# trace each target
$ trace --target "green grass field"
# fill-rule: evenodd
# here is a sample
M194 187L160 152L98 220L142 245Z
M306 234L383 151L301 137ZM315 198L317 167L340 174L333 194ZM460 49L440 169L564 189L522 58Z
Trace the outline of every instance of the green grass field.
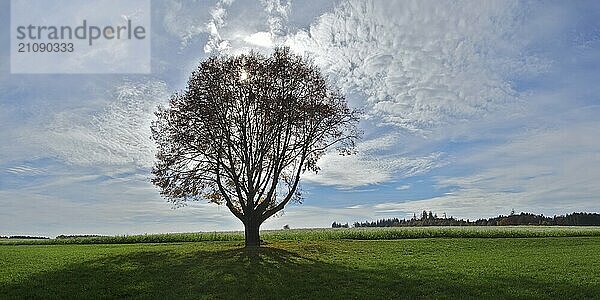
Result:
M445 299L469 298L476 299L500 298L549 299L591 299L600 297L600 236L568 237L552 237L498 238L428 238L392 240L325 238L326 232L335 237L337 230L301 231L295 239L269 238L269 234L263 234L267 243L262 249L244 250L240 241L217 241L120 244L0 245L0 298L99 298L244 299L296 299L319 298L348 299L416 298ZM283 230L280 234L293 234Z

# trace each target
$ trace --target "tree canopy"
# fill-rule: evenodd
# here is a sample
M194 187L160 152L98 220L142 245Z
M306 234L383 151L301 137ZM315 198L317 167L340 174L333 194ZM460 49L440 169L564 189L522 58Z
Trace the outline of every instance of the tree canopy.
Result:
M152 125L152 136L158 147L152 182L161 189L161 194L177 205L186 201L203 199L216 204L224 204L246 227L246 245L259 245L259 227L268 218L279 212L291 201L300 201L301 197L298 187L302 173L309 171L318 171L317 160L331 148L336 148L340 154L351 154L359 134L356 128L359 117L358 111L349 108L342 94L330 86L317 67L308 60L292 53L288 48L276 48L270 57L255 52L234 56L211 57L200 63L199 67L192 73L185 90L172 96L167 107L159 107L156 113L157 119Z

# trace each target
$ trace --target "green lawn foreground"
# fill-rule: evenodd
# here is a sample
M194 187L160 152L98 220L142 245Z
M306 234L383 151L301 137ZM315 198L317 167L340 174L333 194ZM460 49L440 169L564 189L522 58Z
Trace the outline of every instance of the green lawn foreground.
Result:
M239 241L148 244L42 245L0 245L0 298L52 298L56 299L83 298L258 299L337 299L402 298L453 299L462 298L483 299L498 298L549 299L591 299L600 297L600 237L550 237L546 238L435 238L361 241L357 240L327 240L273 241L260 250L244 250Z

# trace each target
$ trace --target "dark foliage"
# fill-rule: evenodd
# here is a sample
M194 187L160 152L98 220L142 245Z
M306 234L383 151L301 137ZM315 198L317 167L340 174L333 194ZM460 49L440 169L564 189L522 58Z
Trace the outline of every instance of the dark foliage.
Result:
M98 235L89 235L86 234L82 235L60 235L55 238L57 239L61 239L78 238L95 238L102 237L106 237L108 236Z
M342 224L341 223L333 222L332 224L332 228L349 228L349 224L348 223Z
M19 235L15 235L7 237L4 238L13 239L49 239L49 237L37 236Z
M514 212L507 216L500 215L498 217L487 219L482 218L474 221L444 217L440 218L435 215L431 212L423 211L421 218L417 220L416 215L409 219L400 219L396 218L382 219L376 221L354 222L353 227L394 227L431 226L497 226L520 225L560 226L600 226L600 214L596 213L585 213L585 212L549 217L527 213L514 214ZM339 223L333 222L332 228L338 227Z

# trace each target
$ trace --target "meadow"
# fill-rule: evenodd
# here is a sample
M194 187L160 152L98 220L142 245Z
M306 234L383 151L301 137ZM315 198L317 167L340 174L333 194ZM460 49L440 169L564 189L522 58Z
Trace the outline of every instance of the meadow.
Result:
M322 229L269 231L262 234L266 244L258 249L244 249L240 233L229 233L162 235L146 235L146 239L162 237L164 242L134 243L131 239L125 244L91 242L86 244L82 241L58 244L0 244L0 298L46 298L50 299L113 298L220 299L301 299L327 298L338 299L374 299L397 298L424 299L564 299L591 299L600 296L600 229L596 227L560 228L481 228L467 227L463 228L398 228ZM173 242L174 237L189 240ZM35 241L53 243L63 240Z

